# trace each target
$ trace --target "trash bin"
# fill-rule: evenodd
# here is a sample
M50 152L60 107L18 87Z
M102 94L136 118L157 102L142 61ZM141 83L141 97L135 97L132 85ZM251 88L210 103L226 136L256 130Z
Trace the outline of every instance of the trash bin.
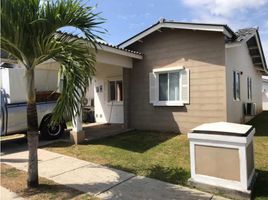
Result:
M253 137L255 133L255 129L251 126L224 122L218 122L212 123L203 124L193 129L188 135L190 146L191 176L189 182L196 187L201 186L204 190L204 186L206 187L215 186L218 190L215 191L226 193L229 197L235 194L250 198L252 185L255 175L253 141ZM229 191L237 191L233 193Z

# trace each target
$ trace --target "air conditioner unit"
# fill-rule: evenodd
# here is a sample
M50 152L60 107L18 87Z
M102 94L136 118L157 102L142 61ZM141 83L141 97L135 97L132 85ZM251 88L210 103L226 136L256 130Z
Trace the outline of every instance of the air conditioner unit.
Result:
M82 100L82 106L85 107L89 106L93 107L94 105L94 99L93 98L89 98L83 97Z
M244 115L248 116L252 116L256 115L256 103L244 103Z

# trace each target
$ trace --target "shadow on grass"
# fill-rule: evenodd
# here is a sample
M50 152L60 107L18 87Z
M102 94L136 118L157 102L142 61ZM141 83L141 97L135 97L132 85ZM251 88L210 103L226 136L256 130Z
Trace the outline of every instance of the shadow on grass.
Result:
M156 165L150 168L144 169L143 168L142 174L143 176L148 177L175 184L183 185L187 185L187 182L190 177L190 171L188 171L182 168L175 168L165 167L158 165ZM119 165L115 165L107 164L109 165L104 165L108 167L114 168L139 175L140 172L139 171L132 168L122 167L124 166Z
M268 111L264 111L258 115L247 123L248 124L252 125L256 128L256 132L255 136L268 136Z
M255 171L259 174L258 175L254 188L255 188L254 193L254 197L257 199L268 199L268 171L258 170Z
M164 133L166 134L156 132L140 131L130 131L132 132L128 132L108 137L104 138L102 138L90 141L86 141L80 144L81 145L101 145L110 146L130 151L139 153L143 153L156 146L169 140L178 135L179 134L169 133ZM49 147L69 147L74 145L68 142L56 142L51 144L42 147L42 148Z
M159 134L161 133L155 132L136 131L133 131L125 133L122 134L107 138L93 141L86 143L83 144L85 145L89 144L94 145L103 145L110 146L130 151L139 153L143 153L156 146L160 144L177 136L177 134L171 133Z
M181 185L187 185L187 182L190 177L190 171L188 171L182 168L174 168L164 167L157 165L155 166L149 170L149 174L147 176L149 177L158 179L163 181Z

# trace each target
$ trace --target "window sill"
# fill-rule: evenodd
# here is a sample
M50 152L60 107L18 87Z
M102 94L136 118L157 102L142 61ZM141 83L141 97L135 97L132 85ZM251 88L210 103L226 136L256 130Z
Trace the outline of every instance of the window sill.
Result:
M153 104L155 106L184 106L184 103L180 101L158 101Z
M240 102L242 100L238 99L233 99L234 102Z
M111 101L106 104L111 106L112 105L118 106L121 105L123 105L123 101Z

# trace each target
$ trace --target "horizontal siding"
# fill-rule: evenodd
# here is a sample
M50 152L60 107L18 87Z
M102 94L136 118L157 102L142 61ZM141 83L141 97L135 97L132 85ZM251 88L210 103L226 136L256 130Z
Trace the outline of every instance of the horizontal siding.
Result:
M157 32L145 38L142 43L136 43L128 48L139 51L144 54L144 60L134 61L134 66L131 71L130 80L130 99L129 110L130 108L129 118L130 126L134 128L140 129L181 132L185 133L196 126L202 123L220 121L226 121L226 97L225 74L225 66L224 38L222 34L218 33L197 31L177 30L163 30L163 32ZM148 75L154 68L171 67L173 66L183 66L190 69L190 104L183 107L155 107L149 103L149 80Z

